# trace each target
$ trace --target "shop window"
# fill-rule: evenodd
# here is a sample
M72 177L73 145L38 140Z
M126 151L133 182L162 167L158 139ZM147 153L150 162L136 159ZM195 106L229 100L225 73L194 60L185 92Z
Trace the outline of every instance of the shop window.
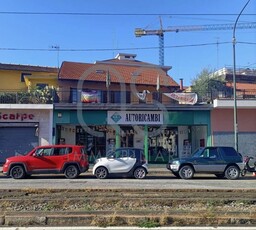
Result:
M94 136L89 133L89 130L87 133L82 127L78 126L76 128L76 144L80 145L84 145L86 147L86 151L89 156L89 160L90 162L94 162L96 159L106 155L106 134L100 137L98 136ZM99 131L101 130L95 130L96 128L96 126L90 126L89 128L92 130Z
M131 127L126 126L122 126L121 128L120 135L121 143L121 147L133 147L134 145L134 129Z
M164 163L169 161L172 157L177 156L178 150L178 139L177 128L175 127L168 127L160 130L160 133L158 129L161 127L150 127L149 130L149 134L152 134L149 139L149 161L151 162L155 162ZM156 132L155 135L154 134L153 136L154 132Z

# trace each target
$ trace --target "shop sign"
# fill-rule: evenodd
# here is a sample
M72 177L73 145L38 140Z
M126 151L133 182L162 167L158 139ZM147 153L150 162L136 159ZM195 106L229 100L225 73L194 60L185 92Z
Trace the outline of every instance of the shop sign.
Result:
M22 113L1 113L0 111L0 121L22 121L33 120L34 118L34 114Z
M128 124L133 125L137 124L141 125L145 124L159 124L159 125L163 124L163 112L161 111L154 111L156 112L150 111L108 111L108 124Z

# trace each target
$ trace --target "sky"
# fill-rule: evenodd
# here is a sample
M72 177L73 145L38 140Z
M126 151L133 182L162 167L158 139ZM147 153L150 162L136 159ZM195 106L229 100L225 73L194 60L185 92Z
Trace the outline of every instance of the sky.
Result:
M134 35L135 27L149 30L160 29L160 17L162 22L162 29L173 27L199 25L234 24L239 14L248 0L109 0L10 0L6 1L2 0L0 4L0 26L1 30L0 43L0 63L59 67L63 61L90 63L114 58L118 53L128 53L137 55L137 60L154 64L159 64L159 43L158 36L144 36L139 38ZM204 68L212 71L226 67L233 68L233 47L232 42L233 30L198 30L185 32L164 32L164 64L173 68L167 73L178 83L182 77L185 85L190 85L192 80L196 78ZM252 29L235 29L235 37L237 42L235 46L237 68L256 68L256 28ZM237 23L256 22L256 0L250 0L239 19Z

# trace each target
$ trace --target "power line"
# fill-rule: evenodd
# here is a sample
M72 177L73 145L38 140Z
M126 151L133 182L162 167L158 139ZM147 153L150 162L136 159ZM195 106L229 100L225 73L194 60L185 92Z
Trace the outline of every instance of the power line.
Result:
M93 12L95 13L69 12L38 12L12 11L1 11L0 14L13 15L62 15L81 16L235 16L238 14L234 13L167 13L119 13L99 13ZM254 13L249 13L245 14L242 15L246 16L255 16L256 14Z
M158 49L159 47L137 47L133 48L107 48L89 49L68 49L58 48L58 52L91 52L102 51L129 50L141 50ZM0 50L11 51L46 51L55 52L57 51L49 48L6 48L2 47ZM214 43L205 43L195 44L181 45L169 46L165 46L165 48L177 48L194 47L205 46L216 45L216 42L212 42ZM218 42L218 45L223 44L229 44L232 42Z
M237 43L251 45L256 45L256 43L254 42L237 42Z
M59 48L56 50L57 49L47 48L18 48L10 47L8 48L0 47L0 50L5 51L30 51L55 52L92 52L111 51L131 50L146 50L159 49L159 47L144 47L126 48L108 48L88 49L67 49ZM168 49L171 48L178 48L197 47L210 46L215 45L219 45L230 44L233 42L221 42L217 41L219 42L206 43L192 44L183 45L179 45L165 46L164 48ZM256 45L256 42L237 42L237 43L249 45Z

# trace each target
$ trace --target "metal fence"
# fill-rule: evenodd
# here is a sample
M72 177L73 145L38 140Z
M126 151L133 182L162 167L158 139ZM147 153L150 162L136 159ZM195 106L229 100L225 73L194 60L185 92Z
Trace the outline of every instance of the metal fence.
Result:
M31 92L25 91L14 91L0 91L0 104L49 104L66 103L70 103L74 104L80 102L81 102L81 95L72 95L71 91L59 91L53 90L46 93L42 93L41 91L35 91ZM140 99L131 93L128 94L126 93L124 98L121 99L113 94L108 95L105 91L99 102L95 101L94 103L113 103L117 104L122 103L149 104L154 101L158 101L164 104L179 104L179 102L175 100L169 98L164 95L165 92L151 92L152 96L145 97L145 101ZM217 91L215 90L213 91L196 92L198 97L197 103L211 103L215 99L233 99L233 91ZM254 90L238 90L236 93L237 99L243 99L256 100L256 89Z

